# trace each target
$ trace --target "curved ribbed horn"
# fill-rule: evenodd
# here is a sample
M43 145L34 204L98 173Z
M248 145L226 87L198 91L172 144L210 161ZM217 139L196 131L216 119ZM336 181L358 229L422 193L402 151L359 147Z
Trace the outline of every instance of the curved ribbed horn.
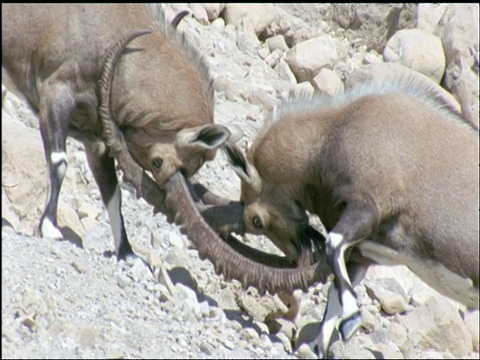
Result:
M213 265L217 274L223 274L226 279L236 279L246 288L250 286L256 287L260 293L284 291L292 291L296 289L307 290L309 286L319 282L325 282L327 276L331 273L324 256L316 264L295 268L289 268L290 264L284 258L260 252L249 247L231 236L225 241L211 228L202 216L196 206L184 177L177 171L165 184L165 192L161 189L143 169L134 161L127 148L122 135L110 114L110 89L116 63L126 45L136 37L149 33L151 31L138 31L128 36L113 47L108 54L100 82L100 113L104 127L104 136L113 156L117 159L119 167L123 172L124 181L131 183L137 189L137 195L142 197L154 207L154 212L161 212L166 215L169 222L173 221L180 226L181 231L194 243L201 259L207 258ZM278 267L267 265L274 264ZM216 198L210 195L210 199Z
M118 60L126 46L137 37L151 33L151 30L140 30L129 34L112 46L112 48L106 53L104 67L99 82L99 113L102 121L103 129L103 136L111 152L115 152L115 149L122 146L118 139L121 135L111 116L110 109L110 102L111 88L116 67Z

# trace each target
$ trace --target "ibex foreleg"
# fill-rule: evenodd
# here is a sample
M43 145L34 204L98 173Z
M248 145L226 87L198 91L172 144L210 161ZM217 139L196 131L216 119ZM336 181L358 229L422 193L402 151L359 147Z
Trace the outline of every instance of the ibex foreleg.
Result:
M344 256L346 250L370 235L373 229L377 226L379 222L377 213L374 207L367 204L363 204L349 203L345 209L339 221L333 229L328 235L326 246L327 259L334 273L334 284L338 292L339 298L342 308L342 319L340 325L340 330L344 340L349 339L356 331L360 325L360 314L357 302L357 297L348 274Z
M336 286L332 283L329 288L326 307L322 322L320 325L319 333L315 340L309 344L311 348L318 358L327 358L329 349L335 334L337 331L338 323L342 315L342 307L340 300L339 293ZM364 277L368 269L368 265L353 262L349 262L347 266L348 275L352 282L353 287L357 286Z
M100 191L104 203L107 209L115 243L116 255L118 260L124 259L128 256L134 254L128 239L121 210L121 193L114 165L114 158L110 157L107 148L103 142L96 142L94 143L85 143L85 147L88 163Z
M49 237L57 239L63 238L62 234L57 226L57 212L59 195L62 183L67 169L66 146L66 142L68 123L75 104L74 99L68 87L63 82L50 88L49 96L41 97L42 101L39 107L40 113L40 129L44 147L46 159L49 171L49 184L50 188L46 206L40 221L40 232L42 237ZM42 90L46 91L47 86Z

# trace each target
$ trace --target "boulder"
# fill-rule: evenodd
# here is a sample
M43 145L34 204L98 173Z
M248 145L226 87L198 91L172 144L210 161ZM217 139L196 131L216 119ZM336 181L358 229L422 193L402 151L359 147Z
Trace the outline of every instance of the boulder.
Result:
M321 92L330 96L334 96L336 94L344 92L344 85L340 77L335 71L325 68L323 68L312 80L312 84L314 88Z
M411 342L414 347L425 349L447 350L456 357L463 358L467 356L472 350L472 336L456 308L452 304L449 300L441 296L432 297L423 305L415 309L406 316L404 325L408 331L407 342Z
M225 19L226 25L231 24L238 28L242 22L246 22L252 25L256 35L260 34L267 26L275 20L276 16L276 10L274 4L253 4L227 3L221 15Z
M296 45L288 51L286 52L285 59L295 75L298 82L310 81L319 73L322 68L327 68L332 69L335 62L338 58L334 40L330 35L314 38L300 43Z
M460 103L464 115L472 124L478 128L479 124L479 107L478 103L479 93L478 84L479 54L479 4L450 4L446 9L434 33L441 38L446 58L446 70L442 85L453 94Z
M433 34L436 28L448 5L449 4L443 3L418 3L417 22L417 28L426 31Z
M391 37L387 43L383 52L385 62L393 62L402 64L429 77L437 83L441 82L445 69L445 56L440 38L423 30L417 29L405 29L397 32Z

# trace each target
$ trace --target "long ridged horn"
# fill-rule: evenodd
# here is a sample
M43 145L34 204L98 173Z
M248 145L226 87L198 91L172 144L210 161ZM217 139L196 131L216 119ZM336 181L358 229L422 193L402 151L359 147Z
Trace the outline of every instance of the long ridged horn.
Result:
M103 129L103 136L111 152L122 146L120 143L118 138L121 134L115 124L111 116L110 109L110 100L111 88L116 67L118 60L126 46L137 37L151 33L151 30L140 30L129 34L112 46L105 56L105 62L99 82L99 113L102 121Z
M202 216L196 206L187 183L182 175L178 171L165 183L165 192L161 189L143 169L134 161L127 148L122 135L110 114L110 90L116 63L126 45L136 37L149 33L151 31L138 31L129 35L114 46L107 57L100 84L100 113L104 127L104 136L113 156L117 159L119 167L123 172L124 181L131 183L137 189L137 195L142 197L154 207L154 212L161 212L166 215L169 222L173 221L180 226L181 231L194 243L201 259L207 258L213 265L217 274L223 274L226 279L236 279L246 288L250 286L256 287L260 293L284 291L292 291L296 289L307 290L309 286L319 282L325 282L327 276L331 273L324 256L316 264L294 268L289 268L290 264L282 258L254 250L231 236L225 241L211 228ZM273 262L277 267L267 265ZM206 198L215 199L214 195Z

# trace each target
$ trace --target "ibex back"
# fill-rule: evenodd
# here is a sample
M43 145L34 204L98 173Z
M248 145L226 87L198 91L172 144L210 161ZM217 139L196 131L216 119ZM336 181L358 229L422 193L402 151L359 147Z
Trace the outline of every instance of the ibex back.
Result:
M208 70L202 58L163 17L158 5L118 4L76 4L44 5L2 4L2 65L17 88L38 112L41 134L50 175L50 191L45 210L40 221L41 235L57 238L63 237L57 226L57 206L60 189L67 168L66 137L70 135L83 142L91 170L98 185L109 215L116 247L116 254L119 259L133 253L127 237L121 212L121 199L114 163L102 138L104 129L99 111L99 93L108 91L107 107L121 131L134 158L145 170L149 169L160 186L178 169L187 177L195 173L205 161L213 158L218 148L231 134L224 126L213 124L213 90ZM99 82L109 56L117 56L109 51L117 46L121 53L130 39L130 47L108 71L112 71L110 83L103 84Z
M242 180L241 200L245 206L243 218L247 231L268 236L291 260L300 264L310 261L312 248L324 249L334 276L334 286L330 286L326 311L317 338L311 345L320 356L326 356L339 320L342 338L349 339L361 323L354 286L360 282L370 264L404 264L436 290L472 308L479 308L479 133L444 103L434 86L416 77L402 79L393 79L390 84L371 83L330 99L322 97L302 98L285 103L278 110L275 119L265 132L260 135L248 151L247 158L235 145L227 144L227 157ZM318 240L311 239L306 211L318 215L329 234L325 244L318 244Z

